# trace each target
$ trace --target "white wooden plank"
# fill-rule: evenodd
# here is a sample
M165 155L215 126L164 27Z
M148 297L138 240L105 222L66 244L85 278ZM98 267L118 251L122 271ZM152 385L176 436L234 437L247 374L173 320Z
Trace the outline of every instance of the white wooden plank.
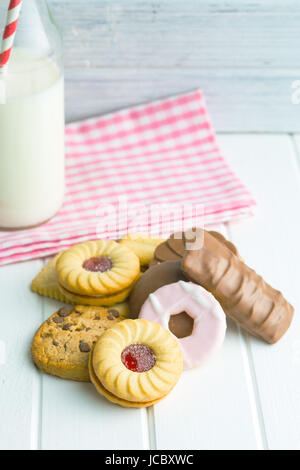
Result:
M277 344L270 346L245 334L250 358L252 362L252 376L256 383L256 398L261 407L269 449L300 449L300 386L299 373L300 329L299 310L300 306L299 285L299 267L300 263L299 248L300 231L299 222L299 175L291 139L287 136L244 136L220 136L220 145L229 161L252 191L259 204L255 218L241 223L230 224L233 241L237 244L247 263L261 274L274 287L280 289L295 308L295 316L290 329Z
M40 260L0 268L1 316L0 340L1 344L0 379L0 449L34 449L38 448L39 436L40 383L39 375L32 363L30 355L30 348L33 335L42 320L42 306L41 299L31 293L29 287L31 281L42 265Z
M263 441L256 415L256 406L253 402L251 392L252 385L249 376L247 355L237 327L232 321L228 319L226 337L225 342L217 357L203 367L184 372L179 383L167 398L154 407L157 449L250 449L263 448Z
M145 449L149 448L147 417L145 410L126 409L112 404L98 394L92 384L69 381L49 376L43 374L42 423L41 448L46 449L66 450L113 449ZM45 299L44 314L46 318L56 311L62 304L58 302Z
M161 0L151 1L129 0L90 0L87 7L87 0L50 0L50 4L54 14L62 28L66 47L66 66L74 68L106 68L110 67L151 68L190 68L209 69L226 68L237 69L246 68L297 68L300 62L298 51L300 47L299 26L300 7L298 0L286 0L278 2L277 0L217 0L196 1L192 0Z
M252 418L247 385L242 357L238 330L232 322L228 320L228 328L225 342L222 350L215 360L206 366L192 371L184 372L180 382L167 399L155 406L155 412L158 449L253 449L261 447L260 442L257 438Z
M102 113L130 105L200 87L204 90L217 131L236 132L298 132L298 107L292 105L293 83L298 80L300 39L298 32L300 6L298 0L287 0L279 2L275 0L226 0L201 2L192 0L160 0L144 2L137 0L102 1L92 0L87 4L86 0L51 0L50 4L63 32L65 44L65 61L67 72L67 117L69 121Z
M292 143L295 151L297 163L298 165L298 171L300 168L300 134L293 134L295 135L291 136L292 140Z
M66 70L66 111L67 121L72 121L90 117L160 98L201 88L204 92L208 107L215 129L219 131L234 132L248 131L253 132L287 132L299 130L299 107L291 102L293 90L292 83L299 78L299 70L291 71L274 70L270 71L250 70L236 70L233 75L232 70L156 70L94 69L92 70Z

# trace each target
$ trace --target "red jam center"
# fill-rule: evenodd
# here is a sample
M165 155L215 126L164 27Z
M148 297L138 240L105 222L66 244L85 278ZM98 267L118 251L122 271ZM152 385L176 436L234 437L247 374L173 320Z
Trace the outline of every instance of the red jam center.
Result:
M124 349L121 355L121 359L124 365L130 370L134 372L145 372L151 369L155 365L156 359L155 355L150 347L142 344L132 344Z
M93 272L104 272L109 271L112 267L113 266L112 262L110 258L105 256L102 256L98 257L93 257L88 259L83 262L82 266L85 270Z

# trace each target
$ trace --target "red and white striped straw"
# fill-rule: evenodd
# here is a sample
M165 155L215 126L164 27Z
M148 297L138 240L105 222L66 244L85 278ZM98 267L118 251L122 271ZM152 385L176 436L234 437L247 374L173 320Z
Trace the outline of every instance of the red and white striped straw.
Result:
M21 8L23 0L10 0L7 16L6 24L3 35L2 42L0 57L0 73L6 72L8 64L13 45L20 13Z

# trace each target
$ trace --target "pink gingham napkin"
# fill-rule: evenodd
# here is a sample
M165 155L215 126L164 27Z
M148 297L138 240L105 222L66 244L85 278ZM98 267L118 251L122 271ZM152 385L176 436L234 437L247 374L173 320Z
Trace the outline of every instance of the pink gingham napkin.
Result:
M250 215L255 202L247 189L227 164L218 147L201 90L91 119L68 125L66 129L66 193L64 203L60 211L51 221L37 228L15 232L0 232L0 265L51 255L81 241L99 238L118 238L128 231L135 231L137 217L139 231L161 234L163 221L149 216L151 208L161 204L166 211L173 206L177 208L173 216L175 229L194 225L191 207L197 211L202 208L203 224L224 222ZM180 210L185 205L188 210Z

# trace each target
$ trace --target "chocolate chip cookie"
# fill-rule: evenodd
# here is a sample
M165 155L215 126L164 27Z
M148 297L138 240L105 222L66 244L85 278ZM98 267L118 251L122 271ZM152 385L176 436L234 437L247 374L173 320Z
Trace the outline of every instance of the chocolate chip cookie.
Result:
M74 307L63 307L54 314L43 323L35 335L31 349L33 360L37 367L46 373L66 379L81 381L90 381L88 368L89 354L93 346L97 341L103 332L128 316L129 312L128 308L128 304L125 302L108 308L83 306L78 305Z

